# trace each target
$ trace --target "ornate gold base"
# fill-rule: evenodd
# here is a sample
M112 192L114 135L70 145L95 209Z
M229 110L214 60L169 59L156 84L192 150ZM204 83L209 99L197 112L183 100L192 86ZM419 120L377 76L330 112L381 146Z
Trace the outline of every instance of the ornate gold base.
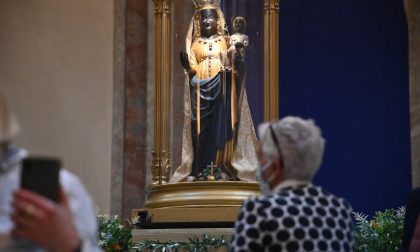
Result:
M184 182L171 184L157 185L149 185L146 189L148 196L147 202L145 204L145 208L152 209L152 208L175 207L204 207L227 206L241 206L244 200L251 196L256 196L260 195L260 191L258 183L254 182L230 181L219 181L209 182Z
M134 215L147 215L147 222L152 224L167 223L232 223L236 220L238 211L244 200L252 196L256 196L260 195L260 191L258 183L254 182L230 181L217 181L213 182L187 182L171 184L155 185L151 185L147 187L148 199L145 205L145 209L132 211Z

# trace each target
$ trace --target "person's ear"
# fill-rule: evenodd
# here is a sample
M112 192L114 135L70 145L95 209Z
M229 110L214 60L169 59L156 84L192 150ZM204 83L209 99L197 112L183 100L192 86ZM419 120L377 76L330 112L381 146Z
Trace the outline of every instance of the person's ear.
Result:
M275 160L277 161L273 161L272 166L273 172L272 176L274 176L269 183L270 187L273 188L283 181L285 178L283 174L283 166L281 160Z

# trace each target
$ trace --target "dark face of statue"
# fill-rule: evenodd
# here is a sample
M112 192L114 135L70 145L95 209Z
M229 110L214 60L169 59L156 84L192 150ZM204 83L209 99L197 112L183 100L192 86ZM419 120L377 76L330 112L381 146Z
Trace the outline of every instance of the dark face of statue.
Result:
M243 19L241 18L235 18L233 22L233 25L234 33L244 33L245 25L245 23Z
M205 9L200 11L200 21L201 31L201 35L208 38L217 33L217 13L215 9Z

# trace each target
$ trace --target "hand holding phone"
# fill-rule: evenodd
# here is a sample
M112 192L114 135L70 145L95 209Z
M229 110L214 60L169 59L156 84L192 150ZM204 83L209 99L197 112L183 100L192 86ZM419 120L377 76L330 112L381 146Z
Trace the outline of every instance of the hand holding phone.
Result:
M56 204L41 195L25 189L21 189L14 192L12 204L15 210L11 216L11 218L15 225L11 233L13 237L23 237L33 241L41 246L47 251L53 252L72 251L81 251L82 241L78 233L70 210L67 196L63 190L59 190L60 196L60 202Z
M55 202L59 202L59 172L61 165L59 159L47 158L30 157L22 160L21 187L39 194Z

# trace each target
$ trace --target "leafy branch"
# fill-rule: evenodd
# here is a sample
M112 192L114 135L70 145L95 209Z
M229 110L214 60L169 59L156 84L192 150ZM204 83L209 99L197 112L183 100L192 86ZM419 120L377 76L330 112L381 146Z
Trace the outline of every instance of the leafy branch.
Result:
M228 247L229 243L223 237L219 238L213 238L207 235L203 235L201 240L196 237L192 239L190 237L188 242L175 242L173 241L163 242L148 240L141 242L137 243L132 247L134 251L138 252L146 250L147 251L154 252L158 251L165 252L175 252L179 250L184 249L188 251L197 252L206 252L210 248Z
M397 209L389 209L382 211L377 211L370 221L367 216L360 213L352 213L355 221L355 231L356 251L366 252L377 251L399 251L399 247L400 249L404 222L405 210L404 206Z

